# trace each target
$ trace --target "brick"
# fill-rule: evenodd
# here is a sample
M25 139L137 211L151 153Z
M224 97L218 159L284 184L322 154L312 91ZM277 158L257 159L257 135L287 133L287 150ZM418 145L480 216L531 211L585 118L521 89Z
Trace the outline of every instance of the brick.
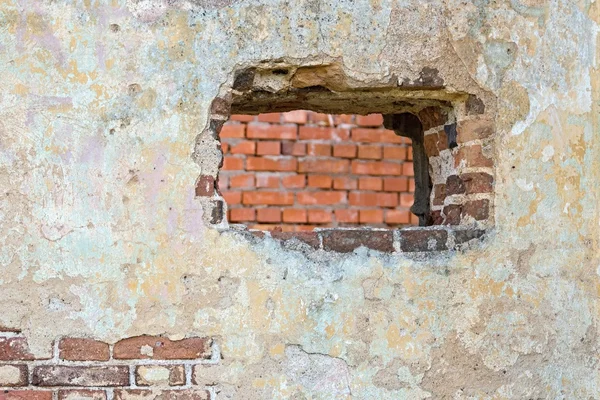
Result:
M229 220L232 222L241 222L252 221L256 220L256 214L254 209L250 208L235 208L229 210Z
M443 217L441 213L441 210L433 210L435 211L431 211L430 216L432 225L442 225L444 222Z
M322 156L327 157L331 156L332 148L333 147L329 144L315 143L308 143L307 146L307 154L311 156Z
M383 159L388 160L406 160L407 158L407 149L406 147L394 146L386 146L384 147L383 148Z
M222 196L227 204L231 205L240 204L241 202L242 196L242 192L236 191L229 191L223 193Z
M334 157L345 158L355 158L357 154L357 146L353 144L337 144L333 146L333 155Z
M460 205L448 205L443 208L444 222L447 225L456 225L460 224L462 208Z
M235 115L231 115L229 119L232 121L246 122L250 122L255 120L255 116L251 115L245 115L233 114Z
M404 230L400 231L400 247L403 252L414 252L437 251L447 250L447 240L448 234L446 230L416 229L414 230Z
M407 150L407 160L412 161L413 159L413 149L412 147L408 147Z
M459 122L457 126L457 133L458 131L457 139L458 143L463 143L474 140L483 139L490 137L494 132L494 122L488 119L478 119L464 120Z
M265 192L244 192L242 198L243 204L252 205L290 205L294 203L294 194L287 192L263 191Z
M382 231L370 230L331 230L321 232L323 249L343 253L351 252L362 246L375 250L386 252L394 252L393 241L393 233L389 230Z
M226 123L221 129L219 136L221 139L228 138L244 138L246 130L246 125L242 124L232 124Z
M323 224L330 223L332 220L332 212L329 210L324 210L310 209L312 210L308 210L308 222L310 223L319 224Z
M188 338L180 340L172 341L165 337L153 336L139 336L121 340L114 345L113 356L116 359L161 359L165 360L180 359L209 359L212 354L211 348L212 340L208 338Z
M306 223L307 221L307 211L304 209L284 209L282 214L283 220L284 222L291 223Z
M358 185L357 183L357 179L353 178L345 177L335 177L333 181L333 188L337 190L345 190L343 189L350 190L357 189Z
M236 171L244 170L244 158L240 158L232 156L225 156L223 162L222 170L227 171L229 170Z
M281 155L281 141L258 141L256 149L256 154L261 155Z
M282 114L284 122L289 123L302 124L306 124L308 120L308 112L304 110L296 110L294 111L286 112Z
M318 173L323 173L338 174L347 173L349 170L349 160L318 160L310 159L300 161L298 168L298 172L303 173L307 172Z
M294 240L302 242L314 248L320 248L320 238L316 232L275 232L271 232L271 236L275 239L280 240L284 242L288 242ZM311 230L315 227L310 226Z
M257 173L256 176L256 187L261 188L280 188L280 183L279 174L274 174L276 175L271 174Z
M221 150L223 154L227 154L229 151L230 147L229 143L223 142L221 144Z
M247 164L247 170L252 171L295 171L297 167L297 160L294 158L289 158L279 157L275 158L261 157L248 157L246 162Z
M30 353L26 338L20 337L0 337L0 361L28 360L34 360L34 356Z
M339 114L334 116L334 122L336 126L338 125L345 124L347 125L354 124L354 115L343 114Z
M0 391L0 400L52 400L52 391L32 390L6 390L4 391Z
M476 220L484 220L488 219L489 215L489 200L485 199L480 200L475 200L466 202L462 205L461 216L462 217L468 216L473 218Z
M58 393L58 400L106 400L107 396L106 392L102 390L60 390Z
M352 209L338 209L340 210L335 210L335 218L338 223L340 223L357 224L359 220L359 214L358 210Z
M464 184L466 194L481 193L490 193L493 189L494 177L489 174L481 172L477 172L475 173L465 173L460 176Z
M431 134L425 135L424 140L424 145L427 156L431 157L438 156L441 151L448 149L447 137L445 132L443 130Z
M154 391L139 389L127 389L125 390L115 390L114 395L114 400L211 400L209 391L202 389L190 389L170 390Z
M281 142L281 154L284 155L302 156L306 155L306 143L293 142L289 141Z
M331 191L329 192L303 192L297 194L298 203L302 204L315 205L332 205L345 203L346 199L346 192L338 191Z
M409 143L411 139L403 139L402 137L395 134L394 131L385 129L374 129L358 128L354 128L351 132L351 137L354 142L367 143L394 143L398 144L403 143Z
M281 222L281 210L277 208L263 208L257 210L257 221L267 223L276 223Z
M34 367L32 377L32 384L38 386L84 386L105 387L124 386L129 385L129 366L69 366L43 365Z
M229 116L231 108L231 102L223 98L219 97L215 98L211 104L211 108L210 110L211 114L216 114L224 116Z
M434 206L439 206L444 204L444 201L446 197L446 185L444 184L437 184L433 186L433 191L434 195L433 202L432 202Z
M372 127L377 127L382 125L383 123L383 116L380 114L370 114L365 116L359 115L356 116L356 121L357 125L361 126Z
M491 158L489 158L483 154L483 150L481 145L472 145L459 148L455 156L455 167L493 167L493 162Z
M385 223L391 225L406 224L410 224L410 210L393 209L395 210L385 210Z
M455 244L458 245L462 244L474 239L479 239L485 234L485 230L477 229L462 229L458 230L455 230L454 233L455 240Z
M306 175L300 174L299 175L295 175L285 176L281 178L282 183L285 188L304 188L306 185Z
M256 143L252 141L244 141L234 144L231 145L230 152L232 154L239 154L252 155L256 153Z
M177 386L185 385L185 371L183 365L142 365L136 367L135 374L136 384L140 386L162 385Z
M312 112L310 112L309 115L309 120L311 123L315 123L321 125L326 125L324 126L330 125L330 121L329 116L328 114Z
M448 196L459 194L465 194L465 187L463 182L461 178L456 175L449 175L446 181L445 195Z
M372 210L359 210L359 222L362 224L379 224L383 223L383 210L379 209Z
M406 162L402 164L402 174L405 176L414 176L414 167L412 162Z
M398 204L398 195L395 193L381 193L359 192L351 192L349 195L349 204L354 206L373 207L396 207Z
M309 175L308 178L308 187L313 187L326 189L330 189L332 186L332 179L330 176L324 175Z
M365 159L381 159L382 157L382 147L379 145L359 145L358 148L358 158Z
M302 140L318 140L339 141L343 141L348 140L350 136L348 129L340 128L323 127L301 126L299 129L299 138Z
M419 220L418 216L415 215L411 213L410 216L410 221L411 225L419 226Z
M412 193L401 193L400 196L400 200L399 204L403 207L410 207L413 205L414 201L414 194Z
M352 173L360 175L402 175L403 173L402 164L400 164L382 161L372 161L352 160Z
M205 175L201 175L198 179L196 183L195 195L199 197L213 197L215 190L215 179L213 176Z
M247 132L246 137L254 139L282 139L295 140L297 136L297 127L294 125L272 125L261 123L249 123L247 128Z
M28 382L28 370L26 365L13 365L7 364L5 365L0 365L0 387L8 387L27 386Z
M229 179L229 186L232 188L250 188L254 187L255 183L255 178L253 174L238 174L240 175L231 176Z
M106 343L91 339L81 338L62 338L59 343L59 356L61 359L73 361L108 361L110 357L109 345Z
M281 121L281 114L279 113L260 113L262 114L258 114L258 118L257 118L259 122L280 123Z
M415 182L414 178L410 178L409 180L408 178L408 191L410 192L414 192L415 190Z
M209 204L208 210L210 210L210 218L211 216L210 223L213 224L218 224L222 222L224 215L224 201L217 199L210 199Z
M423 130L426 131L434 127L441 126L445 124L447 119L446 115L442 113L440 107L426 107L417 114L423 126Z
M361 177L358 181L358 188L361 190L366 190L381 191L383 186L383 182L382 178L376 177Z
M383 190L387 192L403 192L408 191L408 183L409 179L405 177L399 177L389 178L385 177L387 178L383 178Z

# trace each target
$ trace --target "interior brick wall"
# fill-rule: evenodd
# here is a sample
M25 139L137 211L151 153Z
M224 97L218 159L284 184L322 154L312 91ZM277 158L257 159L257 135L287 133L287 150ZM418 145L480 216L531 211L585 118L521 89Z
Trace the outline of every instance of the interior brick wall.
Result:
M244 223L253 229L270 230L280 227L284 231L296 231L311 230L316 227L339 227L363 225L375 227L394 227L418 224L418 219L408 211L413 202L414 182L410 140L396 135L382 126L383 119L380 114L362 115L330 115L301 110L289 112L253 115L232 115L220 132L224 161L219 175L218 186L228 206L228 219L230 223Z

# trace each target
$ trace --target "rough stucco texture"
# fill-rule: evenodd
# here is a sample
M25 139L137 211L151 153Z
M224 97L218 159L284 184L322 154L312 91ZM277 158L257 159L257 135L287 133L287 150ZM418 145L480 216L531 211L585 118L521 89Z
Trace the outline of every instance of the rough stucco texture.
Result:
M0 326L23 329L36 356L49 355L52 341L61 336L88 337L110 342L140 334L211 337L218 343L223 359L219 365L208 365L196 380L216 387L217 398L353 398L366 399L471 398L598 398L600 387L598 318L600 287L598 192L600 174L598 40L599 2L554 0L446 1L255 0L251 1L7 1L0 2ZM423 68L436 68L447 89L479 95L497 113L495 230L479 248L416 259L361 250L344 255L286 249L270 239L256 243L203 226L201 207L194 197L194 184L201 171L191 157L195 138L206 124L211 102L221 89L231 86L234 70L280 59L292 65L339 64L350 78L367 86L396 79L417 79Z

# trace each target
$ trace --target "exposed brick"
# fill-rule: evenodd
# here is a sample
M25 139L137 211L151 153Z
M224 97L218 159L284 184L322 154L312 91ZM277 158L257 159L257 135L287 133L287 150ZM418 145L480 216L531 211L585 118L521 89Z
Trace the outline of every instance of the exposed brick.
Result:
M359 210L359 222L362 224L379 224L383 223L383 210L379 209L373 209L369 210Z
M264 192L244 192L242 198L243 204L250 205L290 205L294 203L294 195L288 192L266 191Z
M223 163L222 170L227 171L229 170L236 171L244 170L244 158L242 158L231 156L225 156L223 160Z
M414 167L412 162L406 162L402 164L402 174L405 176L413 176L414 174Z
M478 119L464 120L459 122L457 126L458 136L457 138L459 143L464 143L473 140L484 139L490 136L494 133L494 124L492 120L486 119Z
M221 149L223 154L227 154L229 151L229 147L230 149L229 143L223 142L221 144Z
M299 175L295 175L285 176L281 178L282 183L284 187L289 188L304 188L306 185L306 175L301 174Z
M354 122L354 115L343 114L339 114L334 116L334 122L336 126L339 125L346 124L346 125L355 123Z
M0 337L0 361L28 360L33 360L34 356L30 353L26 338L22 337Z
M243 141L238 143L234 144L231 145L230 152L232 154L242 154L251 155L255 154L256 150L256 143L252 141Z
M218 224L222 222L224 215L224 203L222 200L216 199L211 199L209 203L210 205L211 218L210 221L211 224Z
M136 384L140 386L162 385L179 386L184 385L186 380L184 366L182 365L142 365L136 367L135 374Z
M349 169L349 160L319 160L309 159L300 161L298 168L298 172L305 173L305 172L322 173L327 173L338 174L347 173Z
M353 128L351 134L352 140L356 142L367 143L407 143L411 140L407 139L404 139L400 136L396 135L393 131L385 129L375 129L357 128Z
M229 210L229 220L232 222L241 222L252 221L256 220L255 209L251 208L235 208Z
M4 391L0 391L0 400L52 400L52 391L34 390L6 390Z
M110 359L109 345L106 343L91 339L81 338L62 338L59 343L59 355L61 359L73 361L106 361Z
M220 139L229 138L243 138L245 135L246 125L242 124L232 124L226 123L222 128L219 134Z
M444 184L435 184L433 188L434 197L433 200L433 205L438 206L443 205L446 195L446 185Z
M410 224L410 210L393 209L395 210L385 210L385 223L393 225L400 224Z
M339 210L335 210L335 218L337 222L342 223L347 223L354 224L358 223L359 219L359 211L355 209L337 209Z
M256 187L261 188L280 188L280 183L279 174L269 174L257 173L256 176Z
M88 386L103 387L124 386L129 385L129 367L125 366L71 366L43 365L34 367L32 378L32 384L38 386Z
M345 190L343 189L350 190L357 189L358 185L357 184L357 179L343 176L344 177L335 177L333 181L333 188L337 190Z
M256 154L261 155L280 155L281 151L281 142L277 141L258 141L256 149Z
M465 202L462 206L461 217L469 216L477 220L486 220L489 216L489 200L485 199L476 200Z
M398 205L398 195L394 193L382 193L360 192L351 192L349 195L349 204L354 206L373 207L394 207Z
M431 134L425 135L424 140L424 145L427 156L431 157L438 156L441 151L448 149L447 137L445 132L443 130Z
M324 175L309 175L308 178L308 186L311 187L321 188L326 189L330 189L332 186L332 179L330 176Z
M389 230L382 231L374 230L330 230L321 232L324 249L344 253L351 252L362 246L372 249L384 252L393 252L393 233Z
M388 178L387 177L383 179L383 187L384 191L389 192L404 192L408 190L408 178L404 177L400 177Z
M229 120L233 121L246 122L251 122L255 120L255 116L251 115L241 115L235 114L230 116Z
M362 175L402 175L402 164L400 164L382 161L370 161L352 160L352 173Z
M415 190L415 182L414 178L410 178L409 180L408 178L408 191L410 192L414 192Z
M58 393L58 400L106 400L107 396L106 392L102 390L60 390Z
M431 211L430 215L431 217L431 224L434 225L441 225L444 223L444 219L441 213L441 210L434 210L436 211Z
M378 191L382 190L383 185L383 181L382 178L378 177L360 177L358 181L358 188L361 190L369 190Z
M322 140L343 141L348 140L350 136L348 130L343 128L316 127L306 126L301 126L299 129L299 138L302 140Z
M281 114L279 113L261 113L263 114L258 114L258 118L257 118L259 122L280 123L281 119Z
M309 120L311 123L315 123L319 125L325 126L330 125L329 116L328 114L312 112L310 112L309 115Z
M296 139L297 133L296 135L297 127L294 125L272 125L261 123L249 123L247 129L247 137L254 139L287 139L289 140Z
M446 230L441 230L419 229L417 230L404 230L400 231L400 247L403 252L413 252L436 251L440 251L447 250L447 238L448 234Z
M306 155L306 143L293 142L289 141L281 142L281 154L284 155L302 156Z
M224 116L228 116L230 114L231 104L228 100L218 97L216 98L215 98L211 104L211 108L210 110L211 114L216 114Z
M494 179L492 175L486 173L480 172L474 173L465 173L460 176L464 184L466 194L481 193L488 193L492 192L493 188Z
M210 358L212 353L211 348L212 339L206 338L189 338L180 340L172 341L165 337L149 336L139 336L121 340L114 345L113 353L114 359L206 359Z
M444 223L448 225L456 225L460 224L461 216L461 206L452 204L453 205L448 205L443 208L443 215L445 216Z
M281 222L281 210L277 208L262 208L257 210L257 221L267 223L274 223Z
M358 148L358 158L365 159L381 159L382 157L382 147L379 145L359 145Z
M492 159L484 155L481 145L473 145L469 146L466 146L459 148L455 156L455 167L492 167L493 163Z
M303 209L284 209L283 212L283 221L289 223L303 223L307 222L307 210Z
M28 380L28 370L26 365L13 365L7 364L5 365L0 365L0 387L8 387L27 386Z
M359 126L374 127L381 126L383 123L383 116L380 114L370 114L365 116L359 115L356 116L356 122Z
M308 210L308 221L309 223L318 224L330 223L332 220L332 213L330 210L310 209L312 210Z
M297 194L298 201L300 204L321 205L330 205L339 204L345 202L346 198L346 192L338 191L326 191L322 192L303 192Z
M357 146L354 144L337 144L333 146L333 157L348 158L355 158L357 154Z
M447 196L466 193L465 192L465 187L463 182L461 178L460 178L456 175L452 175L447 178L446 183L446 187L445 192Z
M441 111L440 107L426 107L417 114L423 126L423 130L426 131L434 127L437 127L445 124L447 119L445 115Z
M386 146L384 147L383 148L383 159L388 160L406 160L407 158L407 149L406 147L394 146Z
M283 121L287 123L304 124L308 121L308 112L304 110L294 110L296 111L292 111L284 113L283 114Z
M240 204L241 202L242 196L242 192L230 191L223 193L223 197L227 204L231 205Z
M400 200L399 204L403 207L410 207L413 205L414 201L414 194L412 193L401 193L400 196Z
M276 157L278 158L258 157L248 157L246 162L247 164L247 170L252 171L295 171L297 167L297 160L294 158Z
M322 156L327 157L331 156L332 148L333 147L329 144L315 143L309 143L307 144L307 148L306 150L308 155L313 156Z
M232 176L229 179L229 186L232 188L250 188L254 187L255 183L255 178L253 174L242 174L238 175Z
M215 177L206 175L201 175L198 179L196 183L196 188L195 192L196 196L203 197L213 197L215 190Z
M275 239L280 240L286 242L290 241L295 240L305 243L314 248L320 248L320 240L318 234L315 232L280 232L272 231L271 236Z
M188 389L172 390L154 391L139 389L127 389L125 390L115 390L114 395L114 400L210 400L210 393L203 389Z

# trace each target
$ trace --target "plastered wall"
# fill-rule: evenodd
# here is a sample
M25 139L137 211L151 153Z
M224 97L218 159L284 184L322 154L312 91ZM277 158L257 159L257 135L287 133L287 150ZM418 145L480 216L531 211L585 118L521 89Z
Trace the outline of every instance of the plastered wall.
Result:
M186 378L217 399L294 399L545 398L600 399L598 312L600 284L598 190L600 174L598 41L599 3L585 0L467 2L451 1L234 1L228 0L99 2L2 1L0 7L0 325L7 335L26 338L32 359L55 355L53 343L63 337L87 338L110 344L144 334L172 338L210 338L220 362L201 364ZM494 228L482 242L467 250L416 255L379 253L362 248L346 254L288 246L267 238L252 241L232 232L221 232L205 226L194 186L203 166L191 156L197 135L207 126L211 101L232 86L234 70L277 63L297 66L336 64L351 86L418 84L435 69L433 81L446 92L476 95L496 118Z

